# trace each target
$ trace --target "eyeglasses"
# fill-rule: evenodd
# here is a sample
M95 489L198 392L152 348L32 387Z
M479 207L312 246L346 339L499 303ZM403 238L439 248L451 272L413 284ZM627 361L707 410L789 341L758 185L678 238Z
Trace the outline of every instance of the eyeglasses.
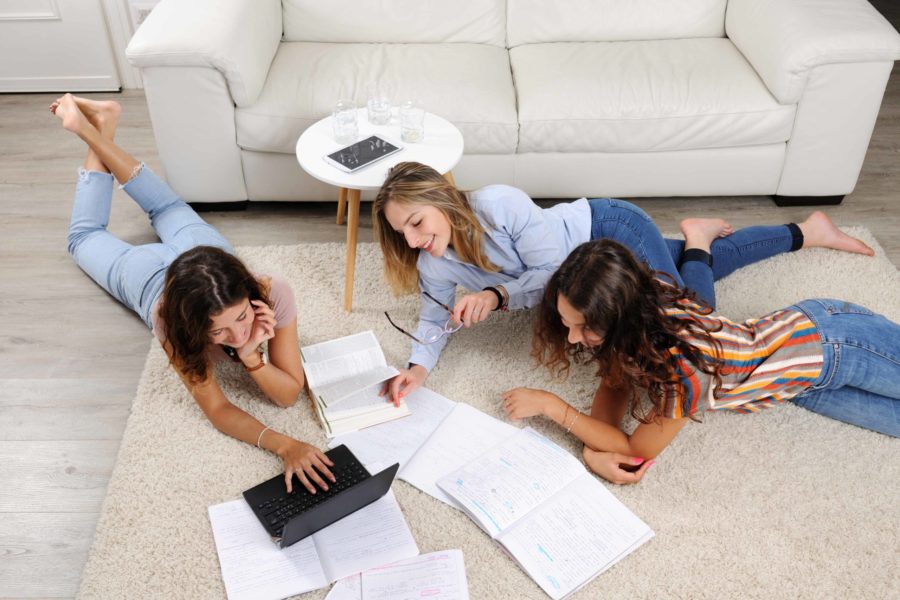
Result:
M456 323L452 317L445 323L443 327L431 326L424 331L421 339L413 335L404 329L395 324L386 310L384 313L390 324L397 330L420 344L426 345L435 343L443 337L451 334L459 330L463 325L463 323ZM445 309L448 313L452 315L453 311L446 305L436 299L423 290L423 295Z

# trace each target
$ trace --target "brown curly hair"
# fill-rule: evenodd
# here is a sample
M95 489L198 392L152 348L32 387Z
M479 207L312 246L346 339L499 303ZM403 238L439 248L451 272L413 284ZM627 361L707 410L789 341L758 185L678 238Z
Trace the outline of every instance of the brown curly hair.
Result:
M680 384L670 349L675 348L698 370L714 377L716 392L720 387L719 361L703 354L686 341L686 337L698 338L709 345L715 358L721 356L721 344L710 334L722 327L710 328L696 317L710 314L713 310L697 302L693 294L676 286L670 275L653 271L624 246L612 240L602 239L581 244L568 257L551 278L545 290L535 325L532 356L557 376L567 376L571 361L578 363L597 362L599 376L606 378L613 387L631 389L630 412L641 423L649 423L663 414L666 388ZM556 306L560 294L583 316L586 327L603 339L597 347L568 343L568 328L563 324ZM668 315L666 309L676 305L687 313L687 318ZM650 407L642 407L638 392L646 389L650 402Z
M171 364L183 374L193 385L208 379L210 367L206 352L210 343L209 334L213 316L245 299L268 301L267 289L255 278L238 258L220 248L209 246L198 246L179 255L168 268L158 314L164 321L163 332L167 343L171 349Z

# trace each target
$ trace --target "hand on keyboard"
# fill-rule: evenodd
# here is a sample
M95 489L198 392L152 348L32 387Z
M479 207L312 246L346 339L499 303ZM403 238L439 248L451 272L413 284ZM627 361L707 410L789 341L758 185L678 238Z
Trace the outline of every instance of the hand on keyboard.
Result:
M292 518L300 513L313 508L322 502L370 476L366 470L356 461L352 463L339 465L334 471L336 478L334 483L328 490L314 494L309 493L298 486L285 496L276 496L261 502L257 506L263 519L270 525L276 537L280 537L285 524Z
M329 467L333 467L333 462L319 449L309 444L288 438L288 442L283 449L279 449L278 454L284 462L286 488L289 493L293 492L292 479L295 474L301 484L312 494L316 494L315 484L324 491L330 488L322 476L332 482L336 480Z

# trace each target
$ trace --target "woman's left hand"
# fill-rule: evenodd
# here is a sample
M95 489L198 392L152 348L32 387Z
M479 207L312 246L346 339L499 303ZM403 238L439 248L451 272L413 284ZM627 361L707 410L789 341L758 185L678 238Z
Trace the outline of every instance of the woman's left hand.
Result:
M498 305L498 300L496 295L490 291L483 291L476 293L466 295L456 302L453 309L453 319L458 323L463 323L467 328L472 325L487 319L490 314Z
M245 358L256 352L259 346L264 342L274 337L275 333L276 318L273 310L265 303L260 300L251 300L254 313L254 320L251 331L250 337L245 345L238 349L238 354L241 359Z
M507 414L511 419L515 420L538 415L546 415L550 406L557 402L564 402L556 395L546 391L530 388L518 387L502 393L503 405Z

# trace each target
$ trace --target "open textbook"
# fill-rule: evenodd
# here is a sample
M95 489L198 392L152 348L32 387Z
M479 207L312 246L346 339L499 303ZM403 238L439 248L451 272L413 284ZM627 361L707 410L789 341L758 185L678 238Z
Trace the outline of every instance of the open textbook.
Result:
M373 332L368 331L308 346L301 347L301 358L314 406L328 437L366 427L408 415L409 411L404 401L398 407L379 394L383 382L399 373L395 368L388 365L381 348Z
M418 555L418 548L393 493L389 492L382 498L287 548L281 549L272 540L243 498L209 507L209 514L228 600L275 600L322 588L339 579L372 568Z
M458 508L455 502L435 484L439 478L465 464L517 432L517 428L484 413L467 404L454 402L421 386L405 398L412 414L402 420L339 436L329 442L330 448L345 443L361 462L400 463L397 476L425 492L446 503Z
M476 523L505 548L546 593L556 600L568 596L654 536L651 529L619 501L571 454L531 428L525 428L463 467L447 474L438 481L438 486L451 496Z
M461 550L456 549L429 553L373 569L339 580L326 597L326 600L434 600L468 600L469 596L463 557Z

